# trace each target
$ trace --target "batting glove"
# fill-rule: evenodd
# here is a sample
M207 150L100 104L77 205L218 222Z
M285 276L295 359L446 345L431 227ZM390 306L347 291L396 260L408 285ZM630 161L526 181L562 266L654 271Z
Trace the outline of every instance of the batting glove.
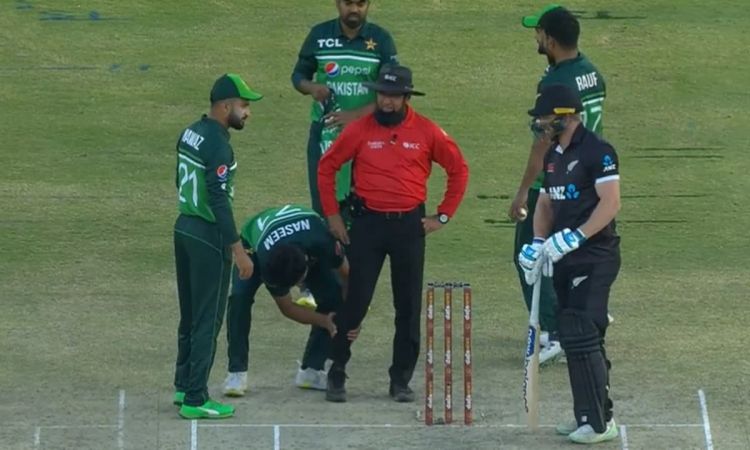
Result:
M536 237L533 240L532 244L525 244L522 248L518 256L518 261L524 273L524 276L527 284L532 285L534 284L540 275L540 271L542 263L544 251L544 244L545 242L543 238Z
M585 241L586 237L580 229L572 231L568 228L566 228L556 233L547 239L544 244L544 251L554 264L556 263L569 253L579 248Z

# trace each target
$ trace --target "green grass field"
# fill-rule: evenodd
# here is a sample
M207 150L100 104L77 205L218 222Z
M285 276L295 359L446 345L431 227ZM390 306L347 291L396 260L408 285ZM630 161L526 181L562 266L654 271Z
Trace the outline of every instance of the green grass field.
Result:
M224 71L238 71L265 95L245 130L232 137L239 164L235 213L239 221L260 209L285 202L307 202L305 161L309 100L293 90L288 77L309 26L335 16L333 1L123 1L1 0L0 5L0 168L0 448L202 448L347 448L544 449L570 446L548 427L535 434L525 430L521 398L522 360L527 318L512 262L513 227L504 218L528 152L527 111L544 65L530 31L520 28L520 17L543 5L533 1L459 0L374 0L370 18L393 32L402 62L414 69L416 86L429 95L412 103L448 130L462 146L471 168L470 186L459 213L446 229L429 238L425 279L469 280L474 287L475 427L422 427L415 414L422 404L394 404L387 396L393 313L385 275L350 364L349 403L326 404L321 393L299 391L291 384L308 330L283 318L265 291L260 291L254 310L249 397L236 401L238 416L217 426L181 421L170 403L177 321L171 230L175 215L174 144L181 129L206 111L210 84ZM750 364L746 355L748 278L746 250L750 216L744 206L748 190L747 78L750 10L744 0L571 1L565 4L582 15L582 48L608 79L604 134L620 152L623 198L619 224L624 264L610 303L616 321L607 334L616 417L626 428L626 437L600 448L663 449L750 449ZM542 372L542 422L548 426L570 416L571 400L564 364ZM209 387L217 394L226 369L224 334ZM440 201L444 178L438 169L430 184L430 206ZM698 399L699 389L705 394L711 436ZM419 396L424 392L421 370L412 382Z

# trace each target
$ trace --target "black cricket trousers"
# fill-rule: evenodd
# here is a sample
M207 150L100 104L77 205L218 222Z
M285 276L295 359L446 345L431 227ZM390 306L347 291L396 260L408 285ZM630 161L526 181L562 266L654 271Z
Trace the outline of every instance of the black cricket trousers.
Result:
M425 252L425 234L421 220L424 216L424 206L421 205L407 212L387 213L363 210L354 217L349 233L350 243L347 253L350 265L347 297L335 319L338 331L333 341L331 357L335 366L344 368L351 356L350 342L347 338L347 332L358 327L366 315L386 256L390 258L393 303L395 310L395 331L392 362L389 372L391 382L397 385L407 385L411 379L418 359L420 347L421 301Z

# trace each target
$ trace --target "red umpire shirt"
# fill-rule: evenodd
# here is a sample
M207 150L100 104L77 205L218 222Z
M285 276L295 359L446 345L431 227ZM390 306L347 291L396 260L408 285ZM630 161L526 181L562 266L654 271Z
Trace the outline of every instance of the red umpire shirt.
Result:
M455 141L441 128L406 104L407 111L405 119L398 125L391 127L381 126L371 114L350 123L320 160L318 170L318 183L323 211L326 217L339 213L339 205L335 196L335 173L346 161L353 160L354 192L363 200L367 209L382 212L410 211L426 201L427 181L434 161L441 165L448 175L447 188L443 201L438 207L438 214L454 215L464 195L468 180L468 166Z

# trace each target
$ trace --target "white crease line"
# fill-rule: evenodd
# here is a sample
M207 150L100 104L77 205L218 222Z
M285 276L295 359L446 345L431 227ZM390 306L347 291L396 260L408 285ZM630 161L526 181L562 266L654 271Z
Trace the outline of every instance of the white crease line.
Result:
M633 428L696 428L704 426L698 423L694 424L679 423L675 424L660 424L628 424L627 426L632 429Z
M197 431L198 425L197 420L191 420L191 444L190 446L191 450L197 450L198 446L197 441Z
M281 449L280 442L280 426L278 425L274 425L274 450L279 450Z
M709 417L707 409L707 405L705 393L702 389L698 389L698 394L702 417L705 438L706 448L708 450L713 450L712 434L711 433Z
M126 403L125 394L125 390L120 390L119 393L118 409L117 432L117 443L118 449L122 450L124 447L124 412Z
M395 428L404 429L427 428L503 428L520 429L527 428L527 424L475 424L467 427L461 424L441 425L437 425L429 427L421 424L317 424L296 424L292 423L286 424L256 424L200 423L198 426L202 428L273 428L277 427L298 428ZM660 424L629 424L627 428L694 428L703 427L703 424L687 424L683 423L673 424ZM557 425L540 425L541 428L553 428Z
M629 449L628 445L627 428L625 425L621 425L619 431L620 431L621 443L621 449L623 450L627 450Z
M36 428L35 426L34 439L34 448L36 449L40 448L41 442L41 427L37 426Z
M98 429L117 428L117 425L96 424L91 425L45 425L39 426L39 428L46 429L90 429L88 428Z

